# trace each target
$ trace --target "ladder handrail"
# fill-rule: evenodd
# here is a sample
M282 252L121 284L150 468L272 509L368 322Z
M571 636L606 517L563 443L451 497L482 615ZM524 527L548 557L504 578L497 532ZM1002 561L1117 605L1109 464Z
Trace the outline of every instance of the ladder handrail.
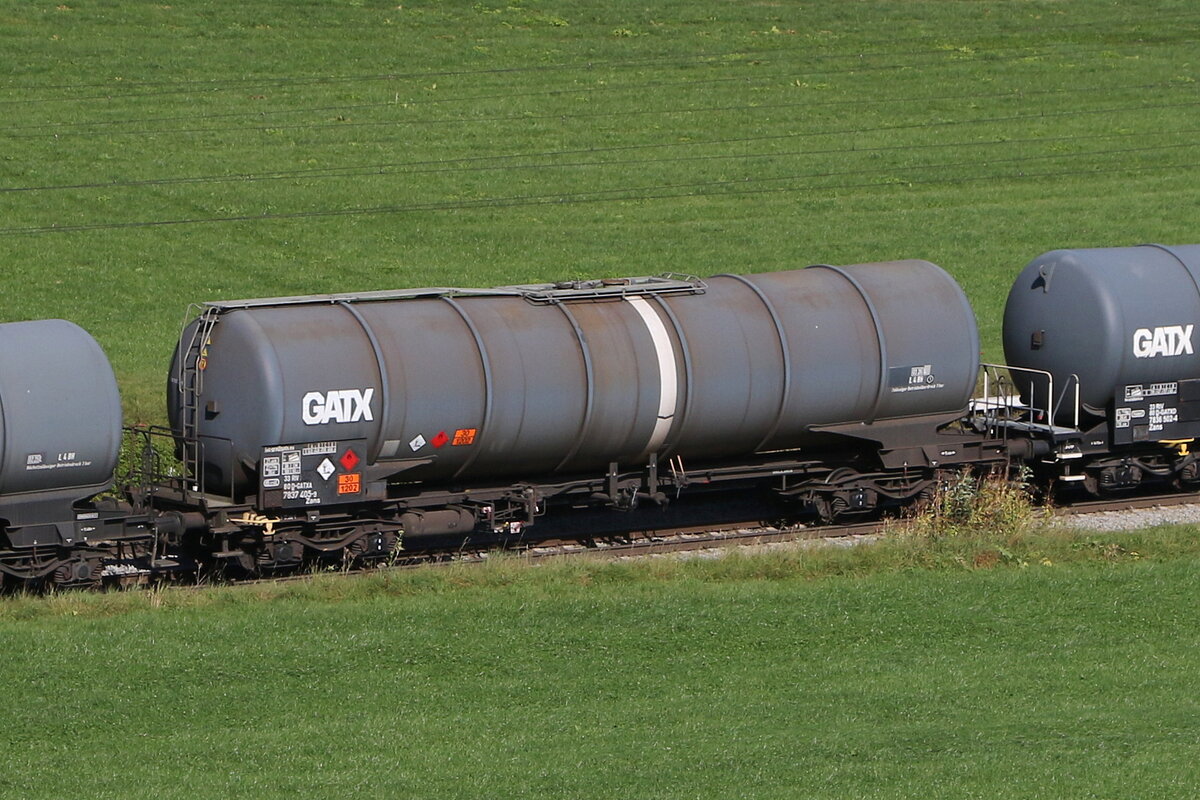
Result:
M199 315L185 350L183 344L185 338L181 330L180 348L177 352L178 373L177 378L178 389L183 396L181 407L182 461L187 474L195 484L195 490L204 493L204 477L200 466L202 461L199 428L199 396L203 387L203 374L205 366L202 362L207 356L206 350L212 330L221 315L220 309L193 305L189 309L189 315L193 307L199 309ZM189 323L185 321L185 329Z

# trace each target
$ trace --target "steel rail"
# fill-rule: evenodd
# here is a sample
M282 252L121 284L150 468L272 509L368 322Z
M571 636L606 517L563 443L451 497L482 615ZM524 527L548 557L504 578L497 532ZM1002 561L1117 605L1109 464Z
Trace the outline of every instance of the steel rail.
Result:
M617 559L758 545L822 540L857 539L880 534L900 520L885 519L824 525L767 526L756 520L712 526L649 528L585 539L558 538L507 543L500 541L468 543L456 548L433 548L422 551L402 552L391 563L339 568L334 567L238 581L197 582L195 588L217 585L242 586L307 581L321 575L342 575L382 574L416 569L485 564L499 555L509 555L528 563L575 557ZM1095 513L1142 510L1158 507L1200 504L1200 495L1193 492L1081 501L1050 509L1054 517L1085 516ZM193 584L178 584L190 588Z

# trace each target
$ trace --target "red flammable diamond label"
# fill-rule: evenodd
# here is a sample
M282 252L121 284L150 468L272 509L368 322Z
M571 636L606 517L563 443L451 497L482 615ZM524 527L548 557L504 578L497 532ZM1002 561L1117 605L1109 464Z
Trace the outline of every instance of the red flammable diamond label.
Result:
M436 448L440 448L449 442L450 438L446 432L443 430L434 436L430 443Z
M344 470L349 471L353 469L355 465L359 464L360 459L354 451L353 449L347 449L346 451L339 460Z

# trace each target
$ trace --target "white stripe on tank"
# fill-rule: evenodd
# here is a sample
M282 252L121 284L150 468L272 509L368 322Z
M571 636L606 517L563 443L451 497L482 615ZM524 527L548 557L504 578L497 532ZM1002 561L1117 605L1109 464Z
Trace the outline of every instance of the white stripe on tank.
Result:
M657 452L665 440L672 425L677 406L678 396L677 384L678 380L676 358L669 333L659 313L642 297L630 297L626 299L643 320L654 344L659 371L660 391L657 419L649 441L644 451L645 455Z

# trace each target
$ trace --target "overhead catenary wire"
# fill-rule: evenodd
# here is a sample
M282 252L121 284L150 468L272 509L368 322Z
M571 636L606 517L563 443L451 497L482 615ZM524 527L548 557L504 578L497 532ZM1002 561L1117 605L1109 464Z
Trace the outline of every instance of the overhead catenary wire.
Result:
M859 50L851 53L812 53L812 41L802 41L790 47L777 45L769 49L755 50L744 48L727 51L694 53L683 56L668 56L487 67L367 73L350 75L333 73L322 75L283 75L212 79L120 81L122 85L137 87L164 87L205 91L214 89L271 83L282 85L301 85L389 80L420 80L450 77L574 71L690 63L699 60L715 60L742 57L753 58L801 49L809 59L833 59L892 53L910 54L912 49L886 50L868 50L880 46L908 45L920 42L940 42L943 46L958 37L987 38L1036 33L1051 36L1063 32L1090 28L1102 25L1110 30L1120 27L1132 28L1131 35L1139 32L1146 19L1140 15L1118 19L1114 18L1076 23L1040 21L1036 26L989 30L974 26L969 30L940 30L935 34L864 42ZM17 83L11 82L0 86L0 91L65 91L112 88L115 81L56 84ZM1179 11L1154 15L1157 22L1200 18L1200 11ZM24 102L29 103L44 102L45 98L23 98L0 103ZM64 98L69 99L109 99L112 95L101 95L94 98ZM944 46L935 52L946 51Z
M701 174L677 183L660 183L525 195L443 199L389 206L333 208L275 212L273 204L284 198L267 199L264 214L219 214L209 217L197 215L170 219L132 221L102 220L0 229L0 234L6 235L229 222L451 210L458 210L594 202L637 202L672 197L703 197L785 191L828 191L900 184L915 186L953 182L933 174L940 170L967 169L973 171L993 165L1026 165L1054 159L1098 158L1123 154L1177 151L1195 146L1190 142L1162 141L1163 137L1195 135L1194 129L1166 130L1116 122L1118 115L1166 109L1183 109L1200 105L1200 101L1178 103L1180 92L1195 92L1187 74L1156 82L1116 86L1041 88L1023 91L951 94L907 98L841 99L814 99L819 93L805 92L803 102L737 104L733 103L698 107L679 102L664 108L632 108L558 113L445 116L420 116L410 113L413 107L491 102L500 104L521 96L589 95L602 91L634 91L656 83L589 85L545 89L534 92L490 93L444 97L423 95L405 105L405 113L392 120L302 121L295 124L251 125L187 128L177 131L151 126L198 120L253 118L256 123L266 117L398 106L397 102L256 111L155 117L102 119L20 125L0 130L0 138L45 138L46 134L20 135L32 131L53 131L62 136L90 137L131 136L159 137L174 134L245 133L378 127L402 130L404 125L444 126L546 120L622 120L634 118L760 111L778 118L756 117L755 135L709 139L641 141L595 147L560 148L529 152L489 153L457 157L359 165L347 164L224 175L201 175L52 185L0 187L0 195L44 191L147 187L203 183L333 179L394 174L500 172L593 169L620 170L615 168L682 162L773 162L770 167L720 168L724 172L742 171L743 176L700 181ZM797 72L793 66L766 77L757 69L774 57L778 63L796 51L785 48L724 54L725 61L719 61L720 54L690 54L677 62L653 61L697 68L692 81L659 82L668 87L735 81L777 89L780 76L796 81L798 75L830 75L875 70L909 69L927 66L976 65L1020 58L1052 58L1102 50L1135 53L1154 44L1180 44L1183 40L1177 37L1109 42L1100 48L1086 43L1007 47L1000 45L980 46L977 52L960 53L946 44L940 36L922 37L918 41L939 42L937 48L927 51L890 51L805 54L805 71ZM1019 101L1035 97L1075 97L1098 92L1153 91L1154 102L1140 95L1141 105L1110 104L1103 108L1063 108L1063 104L1042 102L1052 110L1020 114L979 116L971 118L928 118L937 111L925 110L925 118L904 120L873 126L854 126L831 123L827 129L817 129L811 119L799 122L806 130L787 130L792 114L772 114L778 110L881 106L898 103L931 104L950 100L962 106L977 100ZM976 160L929 163L831 171L804 172L783 169L783 159L853 153L896 153L930 151L936 149L971 148L981 156ZM1033 121L1076 117L1086 115L1109 115L1115 119L1093 126L1057 126L1057 132L1090 127L1101 132L1007 139L999 134L1009 122L1024 124ZM903 131L943 130L951 127L990 124L996 129L979 132L989 138L957 142L925 141L914 144L890 144L907 136L872 136ZM1130 136L1151 137L1158 143L1129 148L1036 154L1028 152L1040 144L1123 138ZM771 149L777 142L819 137L834 137L837 146L825 146L825 142L813 142L813 148ZM1089 169L1053 174L1058 176L1159 168L1141 163L1119 169L1096 164ZM882 183L830 185L828 181L878 173ZM396 140L392 134L360 136L354 143L381 146ZM753 64L756 68L737 75L703 73L698 69L739 68ZM618 175L589 174L588 183L610 184L624 180ZM1029 145L1020 156L1002 157L1005 145ZM297 76L295 83L280 83L281 88L310 86L312 76ZM322 142L323 137L288 137L292 148L307 141ZM229 86L249 86L258 78L222 80ZM1005 176L974 175L960 181L1005 180ZM763 152L732 152L740 145L763 144L763 148L742 147ZM612 63L606 66L646 64L642 58ZM641 138L635 126L628 126L624 139ZM201 204L180 194L175 200L198 208ZM645 124L643 134L674 123ZM902 177L918 169L927 173L912 180ZM816 181L820 185L779 186L779 184ZM354 76L332 76L333 82L354 80ZM901 63L875 64L870 61L884 58ZM605 69L606 64L589 62L586 68ZM935 52L936 58L923 64L919 59ZM847 69L841 69L844 58L855 62ZM240 144L258 141L249 137L235 140ZM1016 178L1037 177L1023 170ZM646 158L625 157L633 153L646 153ZM813 68L813 63L829 65L829 69ZM178 86L177 82L163 81L165 87ZM1000 102L986 104L1000 111ZM433 77L444 73L430 72L420 74ZM114 102L113 109L119 112L122 105ZM986 35L961 43L971 44ZM957 138L972 139L969 132ZM756 174L777 171L790 174ZM945 77L949 72L929 72ZM123 96L136 100L139 94ZM575 79L567 72L567 81Z
M93 137L116 135L156 135L180 133L274 130L308 127L312 124L170 130L150 128L131 131L110 130L113 126L244 118L262 120L270 117L306 113L343 113L356 110L402 108L453 103L506 102L522 97L588 94L594 92L643 91L647 88L691 86L719 82L745 82L752 87L759 84L743 76L696 81L594 86L505 95L478 95L444 98L423 98L418 101L386 102L288 109L280 108L268 110L129 119L62 121L0 127L0 135L8 134L8 138L44 138L40 136L12 132L40 130L56 136ZM659 114L698 113L713 111L802 107L808 109L850 106L864 108L894 104L995 99L1014 100L1050 95L1063 96L1108 92L1156 89L1195 88L1181 80L1111 86L1067 87L1034 90L860 99L816 100L808 98L801 102L781 104L748 104L736 106L641 109L624 112L548 113L539 117L512 115L501 119L566 119L602 116L643 116ZM410 119L394 120L396 124L455 124L496 121L486 117L462 117L458 118ZM325 122L316 125L325 127L346 127L344 121L340 124ZM795 72L777 75L771 79L793 79ZM108 130L68 130L72 128L104 128ZM388 120L368 124L387 125Z
M518 207L608 202L636 202L667 199L813 191L833 192L860 189L893 188L898 185L917 186L1068 177L1121 173L1137 173L1168 170L1187 173L1200 167L1200 163L1192 160L1181 163L1134 166L1126 165L1035 173L1019 170L1013 173L934 178L899 179L892 175L881 181L832 185L766 186L761 184L870 173L875 174L879 170L865 170L780 176L754 177L534 195L521 195L356 208L324 209L302 211L118 222L105 222L7 228L0 228L0 236L32 235L207 224L400 214L425 211L480 210ZM996 161L991 163L1007 163L1072 157L1072 154L1056 154L1039 157ZM946 168L976 165L970 162L944 165L916 165L898 170ZM1200 147L1200 141L1170 146L1176 149Z
M787 48L777 47L758 51L743 50L719 55L695 54L684 57L663 57L621 62L589 62L572 65L533 65L465 70L432 71L409 73L387 73L353 76L321 76L309 78L252 78L232 80L224 79L163 85L173 88L144 92L108 92L92 95L57 97L25 97L0 101L0 106L127 99L176 95L190 95L227 90L235 86L289 86L411 80L443 79L447 77L561 70L596 72L607 64L608 68L694 64L701 66L731 66L734 58L741 58L755 65L775 63L770 59L793 52ZM858 63L839 69L806 68L796 73L825 75L910 69L914 66L931 66L970 63L974 60L952 47L941 46L925 50L858 52L821 54L811 52L811 46L797 49L808 61L857 59ZM1145 48L1158 43L1142 39L1128 42L1087 45L1057 42L1052 45L1018 45L981 48L990 61L1020 60L1068 51L1075 53L1106 52L1122 46ZM905 63L870 66L862 63L864 59L885 56L907 58L936 55L936 60L918 64ZM996 52L1009 50L1020 51L1007 56L996 56ZM1196 43L1189 40L1169 42L1174 45ZM140 85L122 81L118 86ZM113 84L105 84L95 88L112 88ZM34 91L33 87L26 87L25 92Z
M255 131L264 132L359 128L380 128L423 125L456 124L463 125L504 122L532 122L548 120L560 121L586 119L625 119L642 116L660 116L684 114L761 111L775 111L793 108L807 108L809 103L801 101L789 103L734 105L686 108L560 113L551 112L538 114L519 113L487 117L431 119L427 120L385 120L354 122L350 121L265 125L252 128L205 128L131 131L111 131L101 134L106 136L123 135L152 136L186 134L202 134ZM1047 112L1023 116L1058 116L1063 114L1117 112L1123 110L1118 107L1114 109L1100 109L1093 111ZM1152 109L1186 107L1196 102L1149 105L1139 108ZM829 132L839 134L854 132L843 129ZM998 117L981 121L1002 121L1009 118ZM969 124L969 121L952 121L945 124ZM927 123L931 126L940 123ZM11 138L28 138L20 136Z
M213 183L248 183L281 180L319 180L341 178L443 173L466 173L492 171L536 171L593 167L640 166L684 162L737 161L854 154L895 153L963 148L1002 147L1075 142L1138 137L1188 136L1200 134L1200 128L1152 131L1123 131L1043 137L942 141L913 144L844 147L748 153L744 152L667 156L658 158L544 162L506 163L515 158L549 158L561 156L595 155L629 148L598 148L505 154L456 158L310 168L249 173L84 183L0 187L0 194L50 191L128 188ZM755 140L750 137L736 140L722 140L717 143L741 143ZM679 146L705 144L711 142L675 143Z
M609 146L604 148L586 148L564 151L554 151L553 155L694 147L708 145L742 144L826 136L851 136L905 130L917 130L1053 118L1134 112L1199 106L1200 100L1179 103L1166 103L1084 109L1069 109L1057 111L952 120L923 121L861 128L846 128L800 131L730 139L700 140L685 142L659 142ZM183 178L152 181L109 182L86 185L79 184L57 187L0 187L0 194L24 191L45 191L57 188L102 188L114 186L164 185L171 183L216 182L214 178L189 179ZM303 176L306 171L296 170L269 174L280 178ZM492 158L508 158L531 157L526 155L483 157L464 157L460 163ZM861 147L847 147L831 152L843 152L866 149ZM252 180L245 176L236 176L232 180ZM378 170L388 165L374 165L369 169ZM412 165L445 162L411 162ZM333 168L323 168L322 173Z

